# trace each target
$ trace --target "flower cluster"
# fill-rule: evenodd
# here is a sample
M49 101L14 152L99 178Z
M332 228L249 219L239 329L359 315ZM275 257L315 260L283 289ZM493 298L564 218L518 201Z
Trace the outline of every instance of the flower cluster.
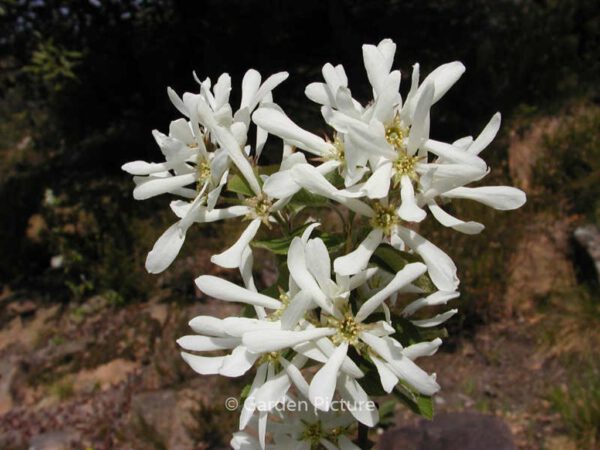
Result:
M243 78L240 106L235 111L229 101L232 80L224 73L215 84L195 77L200 91L179 96L169 88L169 99L184 117L171 122L168 135L153 131L165 159L161 163L134 161L122 167L135 177L134 198L145 199L166 193L180 198L169 204L178 220L161 235L145 262L149 273L160 273L174 261L192 224L240 218L246 225L238 239L227 249L211 258L214 264L239 271L242 285L211 275L200 275L194 282L209 297L245 305L241 317L198 316L189 322L194 334L178 339L184 360L197 373L239 377L255 368L254 382L245 389L239 429L230 443L236 449L293 448L354 449L355 421L370 428L378 424L378 409L365 407L373 396L391 394L425 416L432 397L440 388L435 376L420 368L416 359L434 354L442 343L440 325L457 313L457 309L437 310L459 295L457 269L450 256L416 231L429 214L440 224L466 234L481 233L484 225L452 216L447 207L454 199L470 199L500 210L516 209L525 203L525 194L516 188L501 186L469 186L485 177L490 170L480 154L494 138L500 126L500 114L495 114L477 138L466 137L447 143L430 138L430 110L466 70L460 62L444 63L421 81L418 63L413 66L410 89L404 99L400 93L401 72L392 69L396 45L389 38L376 45L363 45L363 60L374 98L365 105L352 97L344 67L327 64L322 69L324 81L308 84L305 94L318 105L331 134L323 138L299 127L273 100L272 91L288 77L283 71L263 80L258 72L250 69ZM278 282L259 292L253 278L253 247L270 250L280 264ZM283 143L278 167L258 164L269 134ZM294 415L278 407L299 398L306 399L315 409ZM340 401L357 407L335 412L331 405ZM260 228L271 238L257 240ZM250 128L257 141L248 144Z

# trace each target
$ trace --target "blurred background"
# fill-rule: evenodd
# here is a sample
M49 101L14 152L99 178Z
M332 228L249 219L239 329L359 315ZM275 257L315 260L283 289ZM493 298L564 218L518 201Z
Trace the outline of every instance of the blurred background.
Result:
M208 256L224 247L235 224L196 227L177 262L163 275L149 276L143 263L155 240L171 222L167 198L134 202L131 177L119 170L122 163L137 159L158 162L160 154L150 130L165 130L179 115L166 96L167 85L179 92L197 90L192 70L202 78L228 72L233 78L233 100L237 103L242 74L253 67L266 76L282 69L291 77L273 93L277 102L310 131L326 132L317 107L303 96L305 85L321 79L320 69L325 62L344 63L354 96L367 101L370 92L362 64L361 45L390 37L397 43L396 63L407 89L412 64L419 61L423 75L442 63L460 59L468 68L464 76L433 110L432 136L449 142L466 135L477 135L495 111L503 112L502 131L484 156L492 168L488 184L512 184L528 192L528 204L518 212L502 213L468 203L456 205L458 214L487 224L482 236L468 237L434 227L423 232L456 259L461 280L460 313L449 323L449 336L440 353L422 364L437 374L443 390L436 400L439 421L423 424L400 407L388 414L379 448L467 448L463 434L480 428L490 441L472 448L600 449L600 304L598 280L600 265L600 5L597 0L406 0L402 1L306 0L101 1L1 0L0 5L0 443L2 449L92 448L225 449L238 416L225 410L222 400L237 393L247 381L195 376L180 360L174 340L187 332L187 320L198 314L226 315L236 310L204 297L194 289L193 278L202 273L218 273ZM263 287L273 279L273 264L262 259L254 274ZM263 155L274 162L281 151L273 138ZM446 443L431 443L431 427L441 428Z

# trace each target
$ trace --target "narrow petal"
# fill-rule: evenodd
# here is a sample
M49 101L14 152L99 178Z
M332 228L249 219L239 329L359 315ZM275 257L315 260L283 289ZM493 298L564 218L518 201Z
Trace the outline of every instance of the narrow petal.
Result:
M452 62L442 65L437 68L428 75L423 82L423 85L429 81L433 83L435 90L434 89L435 94L433 99L433 103L437 102L458 80L465 71L465 66L459 61Z
M309 398L311 402L316 408L324 411L328 411L334 394L338 375L342 363L347 355L348 347L348 343L344 342L338 346L325 364L315 375L310 384L309 391Z
M411 128L409 133L407 150L410 155L414 155L421 146L424 141L428 138L428 129L429 127L427 123L428 119L429 111L433 102L434 88L431 83L427 83L422 87L422 91L418 98L414 114L411 121Z
M211 258L211 262L225 268L237 268L241 265L243 253L248 247L258 231L262 222L260 218L258 218L251 221L247 227L233 246L218 255L213 255Z
M337 258L334 262L334 268L335 272L341 275L354 275L365 269L373 253L382 241L383 237L383 232L379 229L375 229L370 232L365 239L361 242L356 250L344 256Z
M439 337L429 342L422 342L415 344L409 346L403 349L403 355L410 359L414 360L420 357L427 356L431 356L437 352L442 343L442 341Z
M433 282L438 289L446 291L455 291L459 283L456 266L449 256L436 246L412 230L407 229L403 227L398 227L398 236L412 249L419 254L427 266L428 272Z
M133 192L133 195L136 200L143 200L157 196L162 194L171 192L176 189L186 186L195 182L197 177L195 173L190 173L188 174L175 176L161 177L149 177L145 180L139 180L141 181L136 187Z
M224 360L224 356L211 357L207 357L195 355L185 352L181 352L181 355L185 362L196 372L202 375L209 375L218 374Z
M424 307L442 305L453 299L457 298L461 294L458 292L454 292L438 291L428 296L420 298L412 302L404 308L402 313L405 317L413 314L417 311Z
M226 280L210 275L202 275L195 280L196 285L201 291L207 295L224 301L245 303L258 306L262 306L271 309L278 309L281 304L279 301L262 294L248 290Z
M374 427L378 422L379 418L379 414L375 404L356 380L348 376L343 376L338 385L338 388L343 399L351 405L350 412L355 419L368 427Z
M486 186L473 188L459 187L444 193L444 197L451 198L462 198L474 200L498 210L512 210L521 207L526 201L526 194L517 188L505 186Z
M445 226L460 232L471 235L478 234L486 227L482 224L474 221L465 222L449 214L433 202L430 202L428 206L432 214L438 222Z
M405 221L416 222L420 222L426 218L426 212L417 205L414 189L412 182L408 176L405 175L401 177L401 204L397 211L398 216Z
M239 338L224 338L196 335L181 336L176 343L186 350L193 351L214 351L235 348L239 343Z
M248 332L243 337L243 342L251 351L259 353L264 353L277 351L295 346L304 342L335 334L335 329L327 328L316 328L300 331L278 330L260 331Z
M307 311L313 307L312 296L306 291L301 291L295 296L294 296L285 310L281 317L281 325L282 329L287 330L293 329L299 321L305 315Z
M152 250L148 253L145 264L147 272L154 274L160 273L167 269L177 256L185 240L187 228L182 230L178 222L169 227L159 238L154 245Z
M473 143L469 146L467 151L472 154L477 155L482 151L492 142L496 135L500 127L501 123L501 114L498 112L492 117L490 121L483 130Z
M278 109L270 107L261 107L252 116L253 120L256 124L270 133L279 137L290 144L314 154L322 156L327 154L333 150L333 146L318 136L311 133L303 129L297 125L282 111Z
M384 302L389 296L397 291L402 287L410 283L427 271L427 265L420 263L409 263L402 270L398 272L390 282L382 289L366 301L361 307L355 317L356 322L362 322Z
M228 377L240 377L249 371L254 365L260 355L249 351L246 347L240 345L234 349L232 353L224 358L223 363L219 371L220 375Z
M444 313L436 315L435 317L429 319L417 320L413 320L412 323L416 326L423 328L428 328L438 326L446 321L458 312L458 309L453 309Z
M392 370L387 367L386 363L377 357L372 354L370 357L377 369L383 389L388 393L392 391L399 381L399 378L394 374Z

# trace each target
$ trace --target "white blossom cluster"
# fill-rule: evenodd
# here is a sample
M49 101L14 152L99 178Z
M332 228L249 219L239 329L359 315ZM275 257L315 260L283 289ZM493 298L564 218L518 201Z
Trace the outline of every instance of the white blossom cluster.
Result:
M500 210L516 209L525 203L525 194L516 188L503 186L470 186L490 173L487 164L479 155L497 135L501 115L496 113L477 138L464 137L449 144L430 138L430 111L466 70L459 61L441 65L421 81L419 65L414 64L410 86L404 99L400 93L401 72L392 69L396 45L387 38L376 45L363 45L364 64L374 97L365 105L352 97L344 67L327 64L322 68L323 80L306 86L306 97L320 105L323 119L331 131L326 139L299 127L273 100L272 91L289 76L283 71L263 80L258 72L250 69L243 78L239 108L230 104L231 78L223 73L215 84L195 78L200 90L179 96L169 88L169 98L183 117L171 122L168 135L152 132L165 160L158 163L134 161L122 167L135 178L134 198L142 200L168 193L179 198L169 204L178 220L162 234L147 257L146 266L150 273L161 273L174 261L192 224L234 219L245 221L246 227L233 245L210 259L215 265L239 271L243 286L213 275L200 275L194 282L206 296L246 305L244 317L197 316L189 322L194 334L178 339L184 359L197 373L239 377L255 368L254 382L245 390L239 427L230 444L236 449L358 449L352 441L356 422L372 428L379 420L377 408L357 407L335 412L330 405L341 399L349 405L366 405L373 395L392 393L418 410L440 389L435 376L421 369L415 360L435 353L442 342L436 329L458 311L442 307L459 295L457 269L450 256L416 231L429 214L442 225L468 235L482 232L484 225L452 216L446 209L454 199L470 199ZM260 241L260 246L271 250L281 262L278 283L259 293L253 278L253 251L260 228L273 239ZM258 164L269 134L282 141L281 163L276 169ZM302 413L285 413L279 406L299 398L308 400L315 410ZM257 140L249 142L250 127Z

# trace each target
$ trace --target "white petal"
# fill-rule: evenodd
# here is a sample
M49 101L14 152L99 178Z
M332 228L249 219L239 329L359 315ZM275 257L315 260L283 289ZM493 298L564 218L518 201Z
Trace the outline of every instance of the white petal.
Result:
M144 200L162 194L171 192L176 189L186 186L195 182L197 177L195 173L190 173L182 175L163 177L158 178L154 177L148 177L140 182L133 191L133 195L136 200Z
M373 355L369 356L375 365L379 375L383 389L389 394L394 388L399 381L399 378L387 367L386 363L377 357Z
M487 165L484 160L475 155L473 155L449 144L429 139L423 143L422 147L428 151L446 160L460 164L470 165L483 171L487 171Z
M260 87L252 100L248 106L249 111L253 111L259 103L271 93L271 91L288 78L289 74L286 72L279 72L272 75L268 78L265 81Z
M305 249L306 264L309 270L313 275L318 283L323 288L331 278L331 263L328 250L324 243L321 239L318 238L314 239L310 239L307 243Z
M389 191L392 172L392 163L387 163L380 166L369 178L366 183L362 186L361 190L371 199L378 199L387 197Z
M198 335L190 335L181 337L177 340L177 344L186 350L193 351L211 351L229 349L235 348L239 342L239 338L232 338L228 337L224 338Z
M496 135L500 127L501 123L501 116L498 111L491 119L484 129L472 144L469 146L467 151L472 154L477 155L482 151L492 142Z
M435 327L445 322L459 311L457 309L453 309L441 314L439 314L434 317L429 319L419 320L413 320L412 323L416 326L423 328Z
M330 95L329 89L325 83L315 82L308 85L305 90L305 95L312 101L321 105L334 106L334 102L332 97Z
M363 58L365 67L369 81L376 95L383 94L385 81L389 74L391 66L388 59L384 55L376 46L364 44L362 48L363 52Z
M335 329L325 328L318 328L299 331L280 330L256 331L246 333L243 337L243 342L252 352L263 353L277 351L295 346L304 342L335 334Z
M281 110L269 107L261 107L252 116L253 120L257 125L287 142L311 153L319 155L323 155L329 153L332 149L332 145L326 142L321 138L301 128L297 125Z
M189 117L189 113L182 100L181 99L175 92L172 88L168 87L167 91L169 98L178 111L180 112L187 117Z
M249 69L245 74L242 81L242 97L240 105L240 109L244 108L248 106L255 96L260 86L261 80L261 76L259 72L254 69Z
M431 356L437 352L442 343L442 341L439 337L429 342L422 342L415 344L409 346L403 349L403 355L410 359L414 360L420 357L427 356Z
M240 171L242 175L246 180L256 195L260 194L261 190L251 165L242 151L239 144L231 133L223 127L216 127L213 131L216 138L222 147L226 149L228 154L232 161Z
M366 319L369 315L379 307L383 301L402 287L412 282L424 273L427 269L426 265L419 263L412 263L407 265L395 275L393 279L382 289L370 298L364 303L356 314L355 319L357 322L361 322Z
M408 139L408 146L407 150L410 155L414 155L423 143L428 137L428 129L429 127L427 123L428 119L429 111L433 102L434 88L430 82L422 86L422 91L419 95L415 109L414 116L412 117L411 126Z
M498 210L512 210L521 207L526 201L526 194L517 188L505 186L487 186L483 187L478 187L474 188L460 187L444 193L444 197L453 198L462 198L474 200Z
M289 362L280 356L279 361L282 365L293 383L304 397L308 397L309 386L302 374L297 365Z
M351 405L350 412L359 422L369 427L373 427L378 423L379 417L378 411L373 401L368 396L364 390L356 380L348 376L344 376L338 384L338 388L343 399L347 401Z
M415 194L412 182L406 174L401 177L401 204L397 211L398 216L405 221L420 222L426 218L426 212L417 205Z
M261 224L261 219L258 218L251 221L247 227L233 246L218 255L213 255L211 258L211 262L225 268L237 268L241 265L243 253L248 247L258 231Z
M202 375L209 375L218 374L222 364L225 357L221 356L215 357L207 357L190 354L191 353L181 352L181 356L190 367L196 372Z
M405 307L402 313L405 316L409 316L413 314L420 309L427 306L433 306L445 304L449 301L460 296L460 292L454 292L438 291L428 296L417 299Z
M285 370L263 384L257 391L255 395L255 402L259 411L269 411L276 407L283 399L291 385L291 381Z
M182 229L177 222L169 227L159 238L154 245L152 250L148 253L145 264L147 272L155 274L163 272L174 260L178 254L185 240L187 229Z
M287 330L293 329L298 322L313 305L311 294L305 291L301 291L295 296L294 296L285 310L281 317L281 328Z
M448 63L438 67L427 76L423 82L423 85L429 81L433 82L435 89L435 94L433 99L433 103L437 102L458 80L465 71L464 65L458 61Z
M398 227L398 236L411 248L420 255L427 266L428 272L433 282L438 289L446 291L453 291L457 288L459 281L456 274L457 270L456 266L449 256L436 246L412 230L407 229L402 227Z
M383 232L379 228L371 231L365 239L361 242L356 250L344 256L337 258L334 262L334 268L335 272L341 275L351 275L359 273L361 270L365 269L373 253L382 241L383 237Z
M306 291L312 298L315 303L328 312L332 312L332 307L327 297L323 292L310 272L307 267L304 244L301 238L297 237L293 239L288 252L288 256L287 260L290 273L295 282L301 289Z
M196 333L218 337L226 337L227 335L223 329L223 320L212 316L197 316L191 320L188 324L192 329Z
M236 285L226 280L210 275L203 275L195 279L196 286L204 293L209 296L222 300L233 302L238 302L265 307L271 309L278 309L281 304L279 301L267 296Z
M438 222L447 227L453 228L454 230L471 235L480 233L485 228L483 224L472 221L466 222L456 218L445 211L432 201L428 206L432 214Z
M243 346L239 346L234 349L232 353L224 358L223 363L219 371L220 375L228 377L240 377L253 367L254 363L256 362L260 355L249 351Z
M309 398L311 402L316 408L328 412L335 390L337 378L341 365L345 358L348 350L348 343L344 342L339 345L323 367L316 373L310 384L309 391Z

